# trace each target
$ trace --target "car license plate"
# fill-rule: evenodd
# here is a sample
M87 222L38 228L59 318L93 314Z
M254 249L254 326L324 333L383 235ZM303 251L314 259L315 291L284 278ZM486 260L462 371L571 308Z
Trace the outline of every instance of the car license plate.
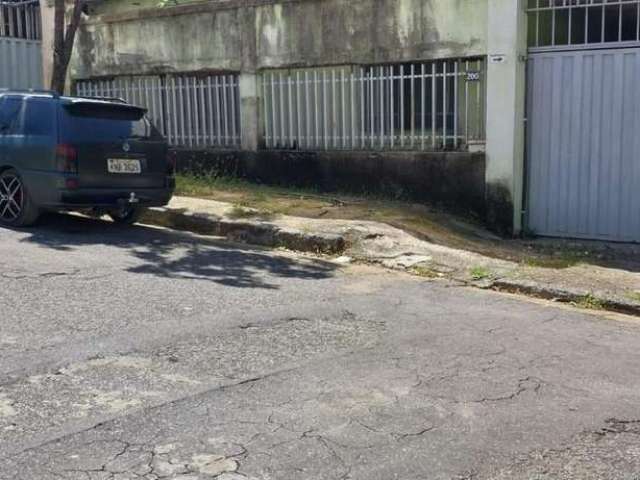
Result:
M141 174L141 163L139 159L130 159L108 158L108 172L111 173L137 174Z

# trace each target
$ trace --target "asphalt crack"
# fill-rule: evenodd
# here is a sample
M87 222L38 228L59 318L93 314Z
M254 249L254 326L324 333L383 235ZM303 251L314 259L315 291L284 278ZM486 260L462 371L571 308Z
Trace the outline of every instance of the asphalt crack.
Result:
M528 376L518 381L518 385L516 391L511 394L493 397L484 397L480 399L470 401L469 403L488 403L506 401L512 400L526 392L531 391L537 394L542 387L542 381L536 377Z

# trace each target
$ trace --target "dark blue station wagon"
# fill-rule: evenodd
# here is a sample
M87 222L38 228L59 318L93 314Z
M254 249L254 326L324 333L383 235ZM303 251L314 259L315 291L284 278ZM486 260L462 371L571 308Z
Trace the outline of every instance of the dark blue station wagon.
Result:
M1 91L0 96L0 226L21 227L34 224L43 211L88 211L95 215L107 214L117 223L131 224L137 220L145 207L166 205L169 201L175 188L174 168L165 139L145 116L146 110L115 99L102 99L59 96L49 92L35 92Z

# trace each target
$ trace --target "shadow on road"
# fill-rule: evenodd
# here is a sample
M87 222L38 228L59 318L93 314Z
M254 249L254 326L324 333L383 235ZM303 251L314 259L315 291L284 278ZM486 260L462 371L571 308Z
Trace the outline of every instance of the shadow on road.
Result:
M99 246L114 247L126 250L127 254L142 262L132 266L122 266L126 271L182 280L206 280L233 287L276 289L278 285L271 282L276 278L320 279L332 277L337 267L327 262L305 258L296 259L273 255L268 252L209 239L195 239L179 232L142 226L119 227L109 222L70 215L49 214L44 216L36 228L20 231L28 235L20 241L36 244L62 252L78 250L84 247ZM101 249L96 251L96 255L108 254L108 250Z

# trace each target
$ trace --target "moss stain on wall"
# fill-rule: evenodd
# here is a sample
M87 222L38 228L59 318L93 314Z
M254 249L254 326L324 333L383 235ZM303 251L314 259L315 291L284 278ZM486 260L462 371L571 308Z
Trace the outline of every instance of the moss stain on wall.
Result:
M97 7L99 13L81 28L82 39L72 63L72 77L77 78L111 75L203 70L254 71L264 68L327 65L342 63L367 64L486 54L486 29L487 0L323 0L287 1L248 6L242 2L219 4L210 2L161 8L144 0L138 10L132 10L131 3L120 0L106 0ZM255 55L246 55L247 50L255 51Z

